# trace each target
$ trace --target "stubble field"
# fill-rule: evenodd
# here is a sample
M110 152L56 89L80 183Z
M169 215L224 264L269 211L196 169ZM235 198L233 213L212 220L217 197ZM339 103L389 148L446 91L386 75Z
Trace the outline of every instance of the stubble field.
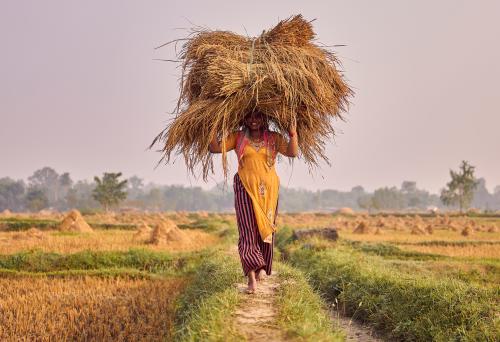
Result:
M179 212L157 214L134 213L81 215L70 224L62 227L66 214L21 214L0 217L0 340L192 340L207 333L211 340L228 340L241 337L232 322L234 311L243 298L235 291L235 283L243 281L237 255L227 256L227 250L233 248L238 238L234 214L191 213ZM344 215L320 213L280 214L278 223L280 230L276 237L276 261L280 260L308 279L309 283L298 281L301 286L310 286L319 296L311 307L323 314L333 306L335 315L342 315L364 323L384 338L404 340L495 340L499 337L500 251L500 218L483 216L437 215ZM328 328L322 318L319 328L297 333L297 322L311 319L300 315L303 308L276 320L290 339L313 340L319 336L342 340L340 328L333 321ZM296 229L336 227L340 236L337 242L315 237L305 240L293 238ZM283 309L297 301L297 291L278 301ZM80 217L90 228L80 224Z

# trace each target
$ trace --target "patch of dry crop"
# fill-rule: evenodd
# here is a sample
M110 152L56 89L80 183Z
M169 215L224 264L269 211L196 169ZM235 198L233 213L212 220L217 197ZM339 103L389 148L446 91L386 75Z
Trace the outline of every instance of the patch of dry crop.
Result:
M31 236L22 232L0 232L0 254L10 254L25 250L38 249L46 252L69 253L85 250L102 251L106 250L121 251L128 250L131 248L145 248L157 251L179 252L199 250L213 245L218 242L218 238L211 234L198 230L184 230L185 234L191 238L188 242L168 241L160 245L154 245L146 243L145 239L139 239L133 235L137 232L126 230L96 230L92 233L62 233L55 231L44 231L42 235L38 236Z
M449 246L431 246L409 245L400 245L399 248L409 251L413 251L425 253L436 254L454 257L463 257L486 258L500 258L500 245L477 245Z
M455 232L451 230L434 230L433 234L416 235L412 234L410 230L403 230L399 231L389 230L384 230L384 235L366 234L354 234L347 231L340 231L340 237L345 239L352 240L370 242L413 242L434 241L438 240L445 241L463 241L464 237L459 231ZM473 236L473 240L486 241L500 241L500 233L476 232Z
M161 280L133 280L124 278L104 279L87 277L75 279L24 278L20 279L0 279L0 341L24 340L51 341L78 340L109 341L167 340L171 339L173 323L173 302L184 286L184 281L179 279Z

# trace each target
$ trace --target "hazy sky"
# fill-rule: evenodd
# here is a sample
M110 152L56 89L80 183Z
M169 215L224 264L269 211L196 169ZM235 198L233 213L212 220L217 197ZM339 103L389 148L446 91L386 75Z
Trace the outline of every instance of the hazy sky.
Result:
M316 18L314 28L320 42L328 45L347 44L336 50L343 63L347 78L356 92L346 123L337 123L339 134L327 151L332 163L311 176L300 160L296 160L293 169L284 162L278 169L283 185L314 189L333 188L347 190L359 183L369 190L386 185L400 185L403 180L415 180L420 187L437 192L448 180L449 168L457 168L463 158L477 166L477 175L486 178L489 190L500 183L500 1L367 1L140 1L1 0L0 5L0 177L26 178L37 168L52 166L59 172L69 171L74 180L94 177L105 171L122 171L127 177L135 174L155 183L212 186L223 177L218 173L206 184L187 175L183 161L153 169L160 154L146 149L153 138L163 127L176 103L179 71L175 64L152 60L156 58L176 58L173 45L154 50L160 44L186 35L184 28L200 25L254 36L292 14L302 13L307 19Z

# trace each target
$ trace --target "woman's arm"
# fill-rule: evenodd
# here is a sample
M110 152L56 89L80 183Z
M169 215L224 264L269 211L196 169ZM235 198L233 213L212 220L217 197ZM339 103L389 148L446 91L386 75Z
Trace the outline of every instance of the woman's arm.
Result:
M290 139L287 143L285 138L278 134L278 152L279 152L285 156L293 158L298 156L298 138L296 129L296 125L297 124L293 123L290 128L289 135Z
M298 153L298 138L296 130L296 128L294 128L289 131L290 140L289 140L285 155L288 157L297 157Z
M222 153L222 145L220 141L218 141L216 135L212 140L209 145L209 151L212 153ZM226 152L230 151L235 148L236 142L236 137L237 133L232 133L232 134L228 136L225 140L225 142Z
M296 120L293 120L291 125L289 129L289 135L290 139L287 146L285 155L288 157L293 157L291 158L297 157L298 153L298 139L296 127Z

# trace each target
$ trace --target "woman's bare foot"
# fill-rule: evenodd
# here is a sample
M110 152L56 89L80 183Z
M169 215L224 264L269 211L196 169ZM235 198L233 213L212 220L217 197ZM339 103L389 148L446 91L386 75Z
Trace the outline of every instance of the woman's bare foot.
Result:
M265 270L263 269L261 269L256 275L256 279L257 281L261 281L265 280L266 274Z
M249 295L250 294L254 293L257 285L255 274L255 271L253 270L249 272L248 277L248 286L246 291Z

